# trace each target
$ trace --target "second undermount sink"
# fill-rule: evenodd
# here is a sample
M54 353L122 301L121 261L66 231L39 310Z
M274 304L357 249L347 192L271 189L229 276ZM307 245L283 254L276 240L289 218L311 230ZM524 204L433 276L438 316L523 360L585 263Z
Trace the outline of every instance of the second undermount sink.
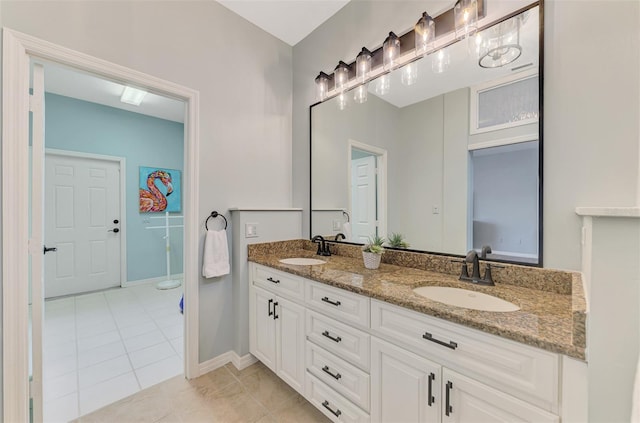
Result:
M280 259L279 262L284 264L295 265L315 265L324 264L327 262L326 261L318 259L312 258L287 258L285 259Z
M474 291L458 288L434 286L418 287L412 290L417 294L432 300L449 305L471 309L484 311L499 312L510 312L517 311L521 308L512 303L490 295Z

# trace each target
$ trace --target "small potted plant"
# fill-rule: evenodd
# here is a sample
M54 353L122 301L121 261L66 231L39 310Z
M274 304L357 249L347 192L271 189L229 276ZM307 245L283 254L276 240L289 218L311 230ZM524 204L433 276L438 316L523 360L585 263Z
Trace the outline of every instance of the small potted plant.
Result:
M368 243L363 248L363 256L364 264L367 269L376 269L380 266L381 257L384 251L383 242L384 244L385 239L377 235L369 238Z
M399 233L393 233L389 236L388 240L389 246L393 248L401 248L405 249L409 247L411 245L405 240L403 235Z

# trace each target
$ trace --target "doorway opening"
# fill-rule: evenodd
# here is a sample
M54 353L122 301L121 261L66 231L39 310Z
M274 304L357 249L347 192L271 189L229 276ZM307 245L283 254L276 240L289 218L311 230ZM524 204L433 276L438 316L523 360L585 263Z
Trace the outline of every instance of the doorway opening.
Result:
M383 149L349 139L348 148L348 178L349 194L348 203L350 211L351 220L352 242L367 244L373 236L386 237L387 202L387 151Z
M43 64L61 66L125 85L132 85L145 90L149 93L174 99L181 103L184 126L182 139L183 145L183 233L184 249L180 256L184 266L184 323L176 326L184 335L183 359L175 367L188 378L199 376L198 353L198 313L197 286L198 216L197 212L198 172L198 93L190 89L4 28L3 69L3 180L12 182L3 184L2 196L4 244L13 248L3 248L3 345L3 386L12 388L4 391L3 417L5 421L43 421L43 344L46 340L43 334L45 301L45 212L45 169L44 130L45 97ZM107 216L110 212L103 198L104 207L95 207L94 222L103 218L103 228L113 237L128 223L123 216ZM123 287L82 295L95 296L80 308L76 302L74 308L95 311L101 295L111 315L122 317L105 296L124 291ZM121 360L98 371L81 373L76 367L75 382L84 386L103 378L125 362ZM88 250L97 257L108 246L98 239ZM96 273L109 266L105 261L90 262L90 270ZM82 345L88 348L110 337L100 334ZM128 363L133 367L134 358L128 355L135 349L123 341ZM107 395L93 391L84 397L103 400ZM145 355L162 356L160 351L148 352L135 359L142 364ZM37 63L33 67L33 93L30 92L30 63ZM62 329L56 339L73 336L69 331ZM101 187L91 194L99 204ZM178 313L178 299L172 299L173 312ZM59 258L62 270L69 269L69 263ZM95 323L105 326L112 324L97 317ZM62 383L57 383L55 390L70 389ZM99 177L100 171L96 166L91 177ZM122 329L114 319L118 334L122 337ZM178 346L169 345L176 354L182 349ZM141 296L150 304L152 294ZM79 325L72 334L78 341ZM120 385L118 380L110 379L112 386ZM139 386L141 378L132 372ZM128 302L126 298L118 298L121 304ZM94 402L95 408L105 405ZM152 370L153 378L160 377ZM69 302L71 297L59 299ZM55 351L47 348L47 354ZM78 353L75 365L79 365ZM98 353L90 358L98 359ZM131 268L131 259L126 267Z

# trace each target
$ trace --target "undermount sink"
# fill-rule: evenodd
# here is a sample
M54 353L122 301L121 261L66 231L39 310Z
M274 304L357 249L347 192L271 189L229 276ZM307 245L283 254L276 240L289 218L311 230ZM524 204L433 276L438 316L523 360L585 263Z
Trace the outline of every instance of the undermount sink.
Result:
M434 286L418 287L412 290L417 294L432 300L449 305L471 309L484 311L499 312L510 312L517 311L521 308L512 303L490 295L474 291L458 288Z
M315 265L324 264L327 262L326 261L318 259L312 258L287 258L285 259L280 259L279 262L284 264L295 265Z

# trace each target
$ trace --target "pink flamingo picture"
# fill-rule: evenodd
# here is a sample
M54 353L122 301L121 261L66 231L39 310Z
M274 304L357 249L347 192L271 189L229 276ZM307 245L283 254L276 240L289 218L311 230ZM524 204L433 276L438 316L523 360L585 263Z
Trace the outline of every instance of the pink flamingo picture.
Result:
M170 173L164 170L156 170L147 175L146 182L147 190L140 188L139 191L139 212L161 212L167 210L167 198L173 191L172 178ZM155 183L157 178L166 188L166 194L162 193Z

